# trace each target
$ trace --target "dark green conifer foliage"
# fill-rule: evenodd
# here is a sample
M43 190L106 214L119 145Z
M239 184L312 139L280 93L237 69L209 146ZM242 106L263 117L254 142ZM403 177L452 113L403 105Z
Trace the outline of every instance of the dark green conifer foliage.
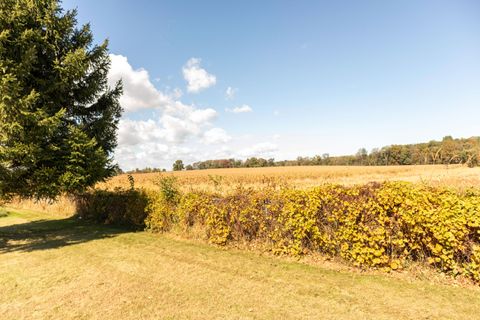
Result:
M115 168L111 154L116 146L116 130L122 110L119 104L122 87L119 81L113 89L106 84L110 63L106 41L95 46L89 24L77 28L76 11L64 11L57 0L0 0L0 198L7 198L13 195L24 197L53 198L62 193L76 193L114 174Z

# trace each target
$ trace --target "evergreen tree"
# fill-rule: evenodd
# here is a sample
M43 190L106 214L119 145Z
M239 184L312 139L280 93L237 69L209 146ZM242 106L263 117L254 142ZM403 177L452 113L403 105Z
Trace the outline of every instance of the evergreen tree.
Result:
M53 198L62 193L77 193L114 174L116 167L113 162L112 153L116 145L116 130L122 110L119 104L122 87L120 81L111 89L106 82L110 63L106 41L99 45L93 44L93 36L88 24L77 28L76 11L64 11L57 0L0 0L0 198L7 198L13 195L24 197Z

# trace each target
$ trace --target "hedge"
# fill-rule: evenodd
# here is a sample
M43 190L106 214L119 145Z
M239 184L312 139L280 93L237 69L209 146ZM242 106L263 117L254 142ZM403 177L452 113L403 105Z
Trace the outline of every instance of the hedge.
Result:
M164 192L134 191L119 193L118 198L108 193L96 192L90 200L100 197L106 198L97 202L105 204L95 206L95 213L88 211L89 206L85 206L84 216L102 216L101 221L112 222L118 217L122 222L130 221L155 232L165 232L176 226L187 233L191 227L200 227L208 241L220 245L236 242L254 241L262 243L276 253L296 255L318 252L328 255L341 257L356 266L393 270L405 267L411 261L425 262L442 271L455 275L464 275L480 283L480 190L460 191L401 182L388 182L380 184L376 183L358 186L324 185L307 190L283 189L240 189L228 195L195 191L182 194L175 192L173 197ZM117 201L122 205L112 206ZM108 212L115 206L114 213Z

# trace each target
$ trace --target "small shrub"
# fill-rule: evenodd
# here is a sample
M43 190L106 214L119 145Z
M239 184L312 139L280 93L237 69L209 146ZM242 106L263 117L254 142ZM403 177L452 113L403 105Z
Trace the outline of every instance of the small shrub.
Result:
M149 201L146 193L141 190L122 190L118 189L113 191L99 190L95 190L76 196L75 200L77 216L100 223L116 225L128 226L138 229L144 228L147 215L146 207Z
M130 174L127 175L130 187L130 190L134 190L135 188L135 182L134 177Z
M160 192L149 192L149 201L146 209L148 216L145 222L147 229L156 232L162 232L170 230L172 226L178 222L178 215L176 211L177 206L181 198L181 194L178 187L176 178L173 176L162 176L162 174L156 182L160 189Z
M172 176L163 176L161 175L157 181L154 183L160 187L160 191L164 200L172 204L176 204L179 202L180 198L180 192L177 184L177 180L176 177Z

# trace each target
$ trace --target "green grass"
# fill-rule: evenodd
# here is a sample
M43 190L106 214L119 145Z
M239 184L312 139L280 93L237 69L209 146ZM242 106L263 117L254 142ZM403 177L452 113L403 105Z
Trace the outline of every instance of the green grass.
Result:
M340 270L323 265L313 265L232 249L224 249L190 241L176 239L171 236L137 232L94 225L70 218L65 219L33 212L9 212L0 217L0 319L403 319L480 319L480 289L472 286L463 287L434 283L427 280L402 279L386 275L364 274L354 271Z

